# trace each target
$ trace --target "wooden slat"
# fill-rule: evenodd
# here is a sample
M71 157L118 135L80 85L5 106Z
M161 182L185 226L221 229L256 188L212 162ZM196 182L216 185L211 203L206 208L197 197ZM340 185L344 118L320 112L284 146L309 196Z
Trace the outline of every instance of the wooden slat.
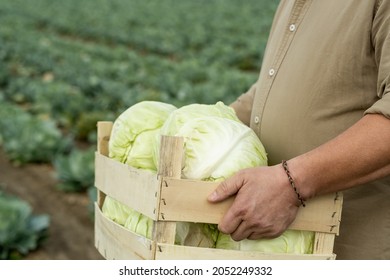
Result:
M336 259L334 254L277 254L264 253L252 251L241 251L194 247L184 246L179 246L167 244L162 244L158 243L156 247L156 260L173 260L177 259L186 260L327 260Z
M159 171L159 177L168 176L175 178L181 178L181 167L183 151L183 139L180 137L172 137L164 136L161 137L160 150L160 157L158 169ZM154 222L153 236L153 240L160 243L174 244L175 240L176 230L176 221L165 221L163 215L159 210L157 216L161 216L162 220ZM158 193L158 197L159 205L164 204L163 198L161 196L161 188L163 187L160 183L160 189Z
M162 183L161 196L164 201L164 203L160 205L160 211L166 220L179 221L203 222L205 223L218 224L220 220L233 201L233 197L219 203L211 203L207 201L207 196L217 187L218 183L183 179L179 180L172 178L164 178Z
M160 206L160 212L163 213L165 220L178 221L188 221L218 224L224 214L231 205L233 198L227 200L221 203L208 203L207 197L216 187L218 183L205 182L193 180L181 180L170 178L163 178L163 186L161 190L161 196L164 201ZM298 212L296 219L290 227L292 229L328 232L337 234L339 230L341 206L341 196L338 194L331 194L325 196L317 197L307 202L306 207L301 207Z
M113 122L103 121L99 121L97 124L97 151L98 153L103 155L108 156L109 152L109 142L111 131L113 126ZM97 193L97 200L99 207L102 207L106 196L106 194L98 190Z
M155 250L155 245L156 243L141 236L131 232L118 224L105 217L96 203L95 205L95 246L103 257L110 260L117 259L123 260L128 259L151 259Z
M292 223L291 228L294 229L308 230L327 233L339 234L340 220L342 208L342 193L334 193L317 197L316 197L309 201L304 208L301 207L294 222Z
M113 124L112 122L106 121L99 121L97 124L97 139L98 137L97 144L97 149L99 153L103 155L108 156L109 152L109 141Z
M316 232L315 235L314 245L313 249L313 253L320 254L332 253L334 248L335 234L329 233Z
M158 200L157 198L160 187L160 183L156 175L151 172L137 169L109 158L98 153L95 153L95 186L101 191L107 195L155 220L157 220L157 213L156 209L158 204Z
M318 254L322 254L333 253L334 247L335 238L339 233L339 228L337 228L337 232L328 233L320 232L316 232L315 235L314 245L313 249L313 253ZM341 221L341 217L343 200L342 193L336 193L335 200L334 198L335 206L335 207L340 210L336 212L338 213L333 213L333 218L338 221L338 222L340 226Z

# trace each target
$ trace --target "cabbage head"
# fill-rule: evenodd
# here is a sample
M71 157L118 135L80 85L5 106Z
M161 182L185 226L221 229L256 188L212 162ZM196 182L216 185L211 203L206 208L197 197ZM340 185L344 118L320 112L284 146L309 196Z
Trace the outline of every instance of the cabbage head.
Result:
M140 213L121 203L110 196L106 196L102 209L103 214L108 218L113 221L123 226L133 232L148 238L151 239L152 237L153 224L153 220L146 216Z
M136 168L157 172L157 165L153 159L154 149L158 148L159 139L161 136L160 129L171 113L177 110L173 105L151 101L143 101L132 106L124 112L115 120L109 142L109 157ZM132 209L110 197L106 196L102 209L103 214L110 219L135 233L150 239L152 238L154 221L146 216ZM181 245L203 247L214 247L217 236L216 225L204 225L178 222L175 244ZM217 109L207 108L216 112L227 109L225 108ZM209 107L206 105L199 105L198 107ZM226 110L231 116L232 110Z
M157 168L153 160L153 151L156 144L155 141L161 127L171 112L177 109L175 106L165 103L156 101L142 101L132 106L122 113L114 122L109 142L109 157L113 159L129 165L135 168L156 172ZM102 209L103 214L110 219L138 234L151 238L151 233L153 220L143 215L110 197L106 196Z
M142 101L131 106L118 117L114 122L109 142L109 157L136 168L156 171L157 168L153 160L153 150L155 140L160 129L170 114L178 108L170 104L156 101Z
M176 229L175 244L178 245L192 246L199 247L214 248L218 237L219 232L217 226L213 224L197 223L185 222L176 222Z
M135 211L129 207L119 202L113 198L109 196L106 196L102 207L102 211L103 213L106 217L123 226L130 215L132 215Z
M237 118L233 109L225 105L221 101L214 105L192 104L181 108L173 112L168 118L159 132L163 135L184 137L184 154L182 164L182 177L184 178L209 181L221 181L231 176L238 171L245 168L262 165L267 165L267 156L264 148L257 136L250 128L246 126ZM184 222L177 223L176 244L201 247L215 247L219 232L216 225L200 223L189 223ZM158 153L159 148L157 144L155 156L155 162L159 162Z
M136 211L132 211L134 212L130 215L128 217L123 226L131 231L150 239L152 238L153 228L154 221L148 217Z
M265 149L253 130L242 123L238 118L234 110L220 101L215 104L191 104L180 108L171 113L160 130L161 135L184 137L184 154L182 170L182 177L192 179L214 181L220 181L229 177L238 171L245 168L263 165L267 165L267 157ZM159 145L157 145L155 151L155 162L159 162ZM156 141L159 142L160 135Z
M239 122L226 118L211 116L193 118L189 120L176 130L175 136L180 136L184 138L184 157L182 171L183 178L211 181L222 181L242 169L256 166L267 165L267 155L264 147L252 129Z
M246 251L257 251L267 253L282 253L305 254L310 254L313 252L314 236L314 232L308 231L290 230L286 230L283 234L276 238L270 239L265 239L253 240L245 239L237 242L232 239L230 235L224 234L220 232L216 244L216 248L223 249Z
M208 116L212 116L230 119L235 121L240 122L235 112L231 107L224 104L224 103L220 101L215 104L198 104L196 103L183 106L172 112L164 124L161 129L161 135L173 135L184 125L189 121L201 117Z

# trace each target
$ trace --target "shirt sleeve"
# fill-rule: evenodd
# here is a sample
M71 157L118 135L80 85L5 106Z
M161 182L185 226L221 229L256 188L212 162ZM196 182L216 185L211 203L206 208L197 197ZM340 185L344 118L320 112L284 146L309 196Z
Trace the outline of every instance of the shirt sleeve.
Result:
M372 34L372 40L375 52L375 57L378 68L378 80L377 85L378 93L377 93L379 100L364 112L367 114L372 113L381 114L390 119L390 1L386 0L379 1L378 7L373 21Z
M240 96L232 103L230 105L235 111L238 117L242 122L248 126L250 125L250 121L252 109L253 101L256 89L256 84L253 84L248 91Z

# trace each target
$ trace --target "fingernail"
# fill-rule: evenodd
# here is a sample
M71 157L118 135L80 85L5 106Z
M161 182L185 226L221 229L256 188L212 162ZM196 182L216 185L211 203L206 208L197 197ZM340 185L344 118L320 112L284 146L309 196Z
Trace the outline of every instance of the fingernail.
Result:
M213 192L208 196L208 200L210 201L214 201L217 200L218 197L217 192L213 191L215 192Z

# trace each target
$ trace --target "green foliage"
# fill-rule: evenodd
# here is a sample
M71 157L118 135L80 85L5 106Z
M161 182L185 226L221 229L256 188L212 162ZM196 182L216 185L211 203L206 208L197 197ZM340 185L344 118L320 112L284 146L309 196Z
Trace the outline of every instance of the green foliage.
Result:
M94 186L94 153L97 148L93 146L86 150L73 149L70 154L61 155L55 158L54 163L58 180L59 180L58 188L64 191L71 192L79 192L86 191L90 187Z
M87 189L87 193L89 200L89 204L88 202L87 210L89 215L92 220L94 219L94 211L95 203L97 200L98 195L97 194L97 188L93 186L94 187L90 187Z
M96 111L87 112L81 113L76 125L73 129L73 133L78 141L79 140L91 143L96 143L97 139L97 122L100 121L105 120L109 121L114 119L113 115L105 112Z
M60 131L55 125L53 121L46 119L42 119L29 114L20 108L3 102L0 107L0 142L11 160L16 164L23 164L29 162L49 162L58 154L63 152L69 148L71 141L68 137L64 139Z
M7 76L11 78L25 77L34 81L29 83L16 95L11 83L6 85L8 98L28 101L35 98L29 94L29 87L46 82L45 87L54 88L49 84L63 85L64 89L52 89L51 92L80 92L86 98L84 108L106 110L118 113L133 104L142 100L150 99L168 102L177 105L222 101L228 103L255 81L260 65L273 13L278 1L254 0L240 1L236 0L178 1L171 0L157 1L110 1L106 0L80 1L75 0L63 1L38 0L31 2L16 0L0 4L0 40L2 44L2 51L0 57L7 67L1 77Z
M229 105L257 79L270 26L278 0L163 0L83 0L31 0L0 1L0 115L6 119L0 121L0 142L5 150L15 162L52 161L54 157L65 154L71 139L92 142L96 140L96 120L113 120L129 107L143 100L163 101L178 107L194 103L213 104L220 100ZM7 117L8 103L21 108L11 110L11 115Z
M6 194L0 190L0 259L17 259L37 248L46 235L46 231L49 225L49 217L46 215L33 215L31 208L25 201L10 195Z

